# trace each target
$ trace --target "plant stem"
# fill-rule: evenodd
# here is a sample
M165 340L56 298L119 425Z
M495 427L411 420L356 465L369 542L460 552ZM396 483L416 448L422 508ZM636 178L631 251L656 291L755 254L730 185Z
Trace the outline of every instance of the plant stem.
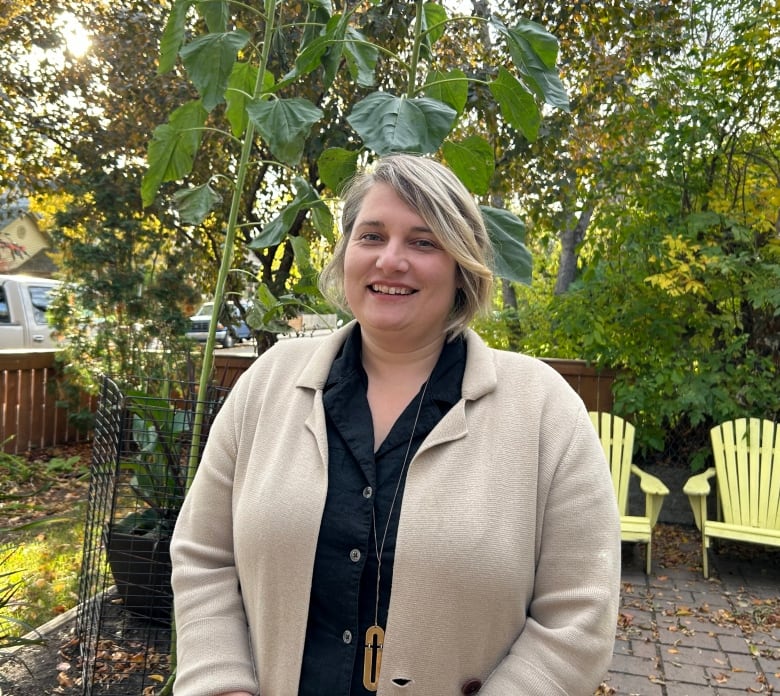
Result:
M204 413L206 405L205 396L208 392L214 361L214 352L216 340L216 328L224 295L227 278L232 266L239 209L253 144L255 130L254 125L250 119L244 133L240 160L235 180L225 238L225 242L214 295L214 302L209 333L205 347L199 382L191 445L189 453L185 494L190 488L196 472L200 457ZM255 85L253 91L253 98L257 98L262 90L263 79L268 61L274 26L274 0L265 0L265 11L266 21L262 53ZM168 696L172 693L176 672L176 633L174 620L171 632L170 676L162 688L159 696Z
M216 339L216 328L224 295L227 278L232 266L239 210L253 144L255 131L254 124L249 119L243 138L242 148L234 186L226 232L222 259L216 283L210 328L204 352L198 390L198 398L194 420L192 440L188 461L188 469L185 491L189 490L199 462L205 405L205 399L212 374ZM268 61L274 29L274 0L265 0L265 12L266 20L263 45L253 96L257 98L262 90L263 79Z
M414 37L411 57L408 69L408 81L406 94L409 99L413 98L415 92L418 62L419 62L420 46L422 39L422 30L424 14L424 4L423 0L416 0L416 14L414 28Z

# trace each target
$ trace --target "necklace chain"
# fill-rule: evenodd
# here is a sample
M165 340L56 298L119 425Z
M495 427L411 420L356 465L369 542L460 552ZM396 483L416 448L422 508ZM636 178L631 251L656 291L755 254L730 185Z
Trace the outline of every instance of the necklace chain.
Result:
M409 456L422 406L430 378L423 384L423 386L410 436L407 445L401 470L395 489L387 519L382 537L381 545L378 544L376 521L375 507L372 508L372 517L374 536L375 553L377 560L377 572L375 614L375 619L374 623L378 625L378 616L379 594L382 561L381 559L394 509L402 481L408 464Z
M375 553L377 561L376 595L374 625L369 628L366 635L363 683L365 688L370 691L377 691L384 636L384 630L379 626L378 617L380 590L382 556L392 517L400 489L409 461L409 455L430 379L430 376L424 384L420 395L416 413L410 436L407 444L402 467L395 488L380 545L377 535L376 508L372 506L372 517Z

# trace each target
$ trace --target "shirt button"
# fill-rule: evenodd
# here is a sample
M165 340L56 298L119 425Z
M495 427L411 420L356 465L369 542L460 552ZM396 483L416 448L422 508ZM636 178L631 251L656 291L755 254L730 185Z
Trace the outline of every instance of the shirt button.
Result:
M345 644L350 644L352 641L352 635L351 631L347 630L345 630L342 635L342 639Z
M353 562L357 562L359 561L361 557L361 553L359 549L354 549L350 551L350 558Z
M373 494L373 490L371 486L367 486L363 489L362 493L363 497L367 499L371 498Z

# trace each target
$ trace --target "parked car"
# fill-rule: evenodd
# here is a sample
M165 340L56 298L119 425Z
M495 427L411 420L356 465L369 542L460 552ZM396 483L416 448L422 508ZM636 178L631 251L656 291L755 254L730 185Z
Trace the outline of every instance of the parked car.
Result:
M53 330L47 321L46 312L51 300L52 294L61 283L57 280L21 275L0 275L0 349L58 348L58 343L52 334Z
M222 322L218 323L215 335L216 341L226 348L232 347L235 343L250 339L252 335L252 331L243 320L239 309L233 301L227 301L226 306L226 312L231 319L228 325ZM195 315L190 317L191 327L185 336L199 342L207 341L214 306L214 302L206 302L200 308ZM246 300L242 304L246 309L250 304Z

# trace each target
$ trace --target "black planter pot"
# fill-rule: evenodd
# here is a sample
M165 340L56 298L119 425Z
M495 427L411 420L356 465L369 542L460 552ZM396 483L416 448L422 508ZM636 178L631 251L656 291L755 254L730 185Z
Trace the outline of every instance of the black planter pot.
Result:
M120 597L126 610L136 616L162 623L170 623L172 608L172 592L170 584L171 568L169 548L170 538L161 538L155 533L127 533L114 528L108 528L103 535L109 565Z

